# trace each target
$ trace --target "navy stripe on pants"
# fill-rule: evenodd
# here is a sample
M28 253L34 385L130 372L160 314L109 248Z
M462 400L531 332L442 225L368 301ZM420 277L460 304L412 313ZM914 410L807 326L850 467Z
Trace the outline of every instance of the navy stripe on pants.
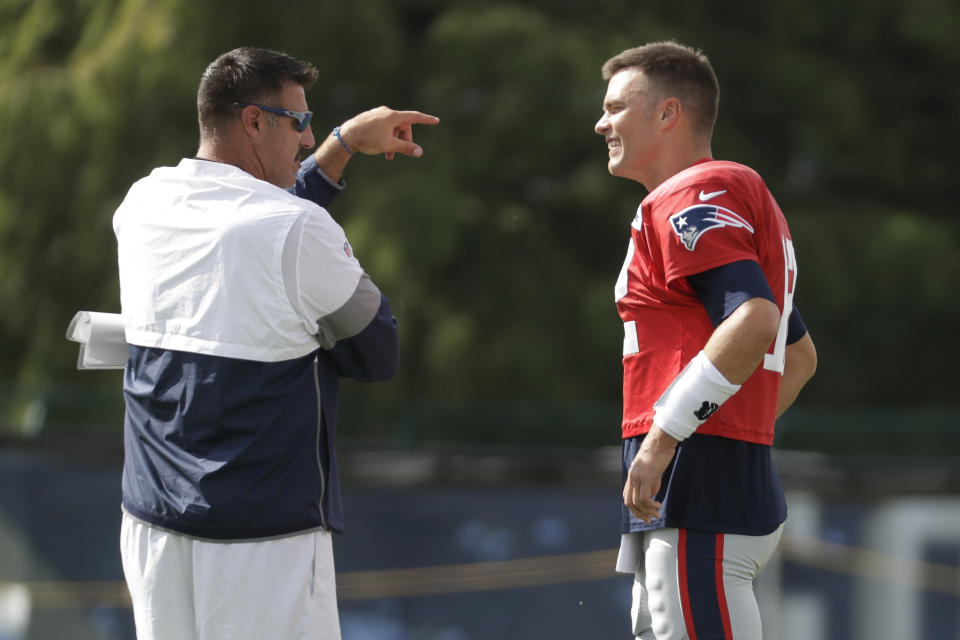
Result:
M684 618L690 640L733 640L723 581L723 534L711 533L685 529L678 529L677 557L679 585Z

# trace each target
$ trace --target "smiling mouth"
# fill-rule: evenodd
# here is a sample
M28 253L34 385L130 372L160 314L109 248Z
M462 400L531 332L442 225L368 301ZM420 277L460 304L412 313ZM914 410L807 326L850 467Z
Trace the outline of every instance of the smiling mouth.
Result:
M612 150L621 148L621 143L619 139L615 138L609 138L606 140L608 148L608 151L612 151Z

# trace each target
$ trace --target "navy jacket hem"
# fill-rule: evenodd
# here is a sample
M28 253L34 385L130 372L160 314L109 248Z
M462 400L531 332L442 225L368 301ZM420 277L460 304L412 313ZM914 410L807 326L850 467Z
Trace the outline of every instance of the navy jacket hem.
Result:
M160 517L133 506L123 500L122 509L129 516L150 526L188 537L219 542L230 542L253 541L287 537L313 531L327 529L320 520L318 515L317 521L267 527L256 527L230 526L218 527L198 525L187 521Z

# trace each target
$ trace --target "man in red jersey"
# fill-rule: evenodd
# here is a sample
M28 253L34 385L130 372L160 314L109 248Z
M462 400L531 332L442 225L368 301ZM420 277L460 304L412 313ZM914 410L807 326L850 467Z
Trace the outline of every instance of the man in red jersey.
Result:
M712 159L711 140L720 90L709 60L699 52L674 42L658 42L624 51L604 63L601 74L608 83L602 116L594 129L608 142L610 174L641 182L649 190L632 223L627 256L615 288L617 307L624 324L623 456L624 473L622 538L617 570L635 574L632 613L633 632L639 639L759 639L763 633L752 583L777 546L786 516L783 489L771 458L775 419L791 404L816 369L816 351L794 303L797 269L791 236L784 216L759 175L744 165Z

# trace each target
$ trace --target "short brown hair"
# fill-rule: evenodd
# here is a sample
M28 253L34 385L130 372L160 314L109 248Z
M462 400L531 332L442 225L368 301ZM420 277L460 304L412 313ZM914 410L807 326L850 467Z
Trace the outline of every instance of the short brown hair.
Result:
M601 68L602 78L607 82L615 73L628 68L635 68L641 71L651 82L654 91L666 97L676 97L691 112L693 127L709 136L712 131L717 115L719 95L719 85L713 69L708 59L702 52L673 41L661 41L626 50L607 60Z
M197 99L198 118L201 137L215 137L219 125L239 116L239 112L234 103L239 102L264 102L281 93L286 84L292 82L307 88L315 82L319 73L311 63L294 58L284 53L253 47L241 47L220 55L205 69L199 84Z

